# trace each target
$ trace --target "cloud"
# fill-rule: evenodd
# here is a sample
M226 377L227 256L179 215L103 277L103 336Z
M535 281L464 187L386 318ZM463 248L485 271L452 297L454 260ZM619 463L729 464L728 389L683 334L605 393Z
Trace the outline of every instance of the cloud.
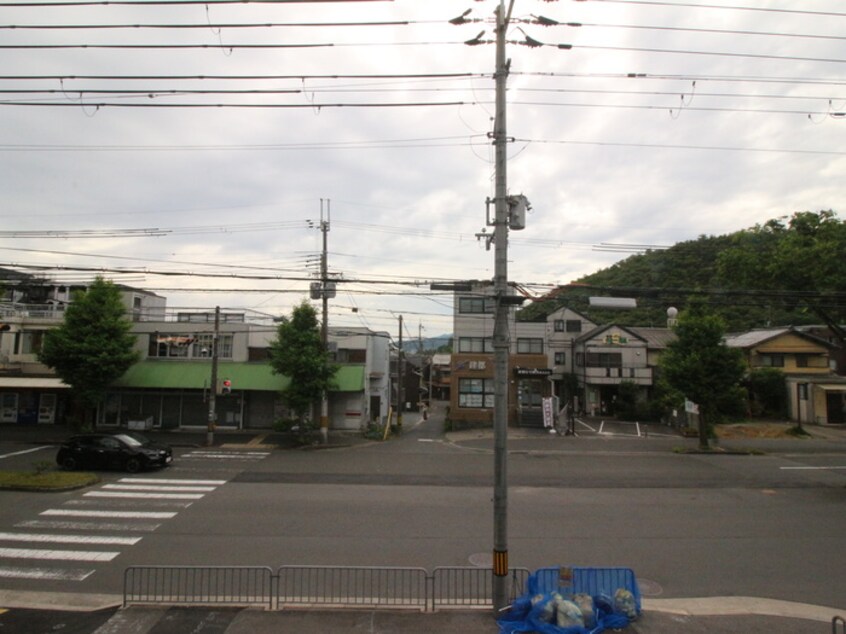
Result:
M168 230L162 237L0 239L6 263L115 267L200 273L278 275L275 280L145 276L139 285L159 289L173 306L238 306L279 314L307 296L309 277L322 244L319 230L320 199L330 200L329 269L347 279L410 281L492 277L494 252L475 236L486 227L485 199L494 196L492 129L494 47L461 45L482 30L492 40L494 0L472 3L474 23L457 27L445 22L454 15L440 4L398 0L390 3L125 6L6 10L8 24L159 23L208 25L200 29L5 30L9 43L202 43L208 48L193 50L0 50L0 61L9 75L62 75L66 80L0 80L2 90L45 89L54 93L5 95L4 101L50 99L71 107L0 106L0 181L3 229L72 231L153 227ZM814 14L800 0L786 0L779 5L796 13L609 3L558 3L516 0L514 20L539 15L584 24L581 28L515 23L508 33L508 192L525 194L534 205L524 231L510 233L509 274L511 280L549 284L574 280L628 256L599 245L668 245L704 234L723 234L802 209L844 208L844 121L826 116L829 109L842 110L841 47L833 19ZM399 314L413 315L432 336L451 329L450 299L404 284L357 284L345 281L331 308L337 324L393 329ZM348 22L409 21L405 26L216 28L216 23ZM95 107L103 102L151 105L163 103L286 104L289 108L201 108ZM230 49L234 44L334 44L318 48ZM524 33L549 44L572 43L573 49L520 47ZM160 76L149 80L67 79L70 75ZM283 93L192 94L195 90L290 91ZM241 79L166 79L174 75L233 76ZM141 95L79 92L104 89L149 91ZM815 10L839 10L834 0L820 0ZM291 76L251 81L247 75ZM355 79L343 75L382 75Z

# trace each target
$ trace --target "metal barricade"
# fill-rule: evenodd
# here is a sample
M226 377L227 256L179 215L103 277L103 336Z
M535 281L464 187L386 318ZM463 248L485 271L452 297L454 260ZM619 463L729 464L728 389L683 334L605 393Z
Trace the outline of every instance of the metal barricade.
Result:
M124 571L123 605L145 603L207 605L260 605L272 610L274 574L270 567L187 566L131 566Z
M433 570L431 588L430 592L432 609L491 608L493 604L492 592L493 584L493 568L463 567L438 567ZM510 596L512 600L523 593L530 571L524 568L510 568L511 586Z
M277 608L290 607L371 607L410 608L425 611L427 607L427 571L421 568L380 567L284 566L278 572Z

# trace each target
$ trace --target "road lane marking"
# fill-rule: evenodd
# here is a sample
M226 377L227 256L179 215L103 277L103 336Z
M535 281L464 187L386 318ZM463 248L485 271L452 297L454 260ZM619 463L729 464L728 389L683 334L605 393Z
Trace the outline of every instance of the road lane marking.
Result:
M120 531L153 532L162 525L159 523L146 523L136 522L132 523L102 522L69 521L49 520L31 520L15 524L15 528L36 529L67 530L89 530Z
M83 494L83 497L112 498L154 499L185 500L198 500L203 498L204 494L157 493L129 492L93 491Z
M214 491L216 487L202 486L183 486L167 485L163 486L153 485L131 484L106 484L101 489L128 491L174 492L210 492Z
M783 466L779 468L782 470L835 470L846 469L846 466Z
M0 578L10 578L67 581L82 581L95 572L93 569L89 570L81 569L61 569L0 567Z
M49 509L39 514L43 516L95 517L129 519L170 519L176 516L177 512L159 512L123 511L91 511L77 510L55 509Z
M19 451L6 454L0 455L0 459L31 453L39 451L45 449L51 448L51 446L41 446L35 448L24 450Z
M34 559L57 560L82 561L111 561L121 553L113 551L77 551L28 549L16 548L0 548L0 557L19 559Z
M139 542L142 538L138 537L102 536L70 535L37 534L33 533L16 533L0 532L0 541L22 541L38 543L58 543L81 544L112 545L133 545Z
M194 485L201 485L218 486L226 484L227 480L209 480L187 479L139 478L122 478L118 481L124 483L131 483L144 484L148 483L157 484Z

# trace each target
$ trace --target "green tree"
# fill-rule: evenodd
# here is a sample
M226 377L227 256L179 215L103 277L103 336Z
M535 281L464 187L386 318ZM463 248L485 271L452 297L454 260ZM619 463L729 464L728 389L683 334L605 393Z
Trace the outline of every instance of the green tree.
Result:
M846 313L840 304L825 295L846 293L846 223L838 219L832 210L817 212L798 212L789 218L774 219L733 236L732 246L721 253L718 259L719 278L728 287L783 292L783 300L789 309L802 308L829 326L842 343L846 343L846 331L842 326Z
M113 381L122 376L140 357L134 348L135 340L118 288L112 283L98 277L86 291L78 291L65 312L64 320L61 326L47 332L38 358L43 363L54 370L65 383L71 386L74 400L82 409L83 418L101 402L107 389ZM78 425L84 421L75 416L71 423Z
M274 373L286 376L290 379L289 386L282 391L282 395L290 409L301 422L306 419L312 406L332 384L337 367L329 362L328 352L323 345L315 309L304 300L300 305L294 308L290 318L283 318L278 327L276 337L270 344L270 362Z
M700 416L699 425L699 443L701 448L707 449L709 445L708 436L710 425L717 421L720 413L737 404L741 393L739 383L746 372L741 351L726 346L723 340L725 332L723 321L717 316L707 312L704 303L694 300L688 309L682 312L675 327L676 339L668 344L659 361L661 375L670 387L699 405Z

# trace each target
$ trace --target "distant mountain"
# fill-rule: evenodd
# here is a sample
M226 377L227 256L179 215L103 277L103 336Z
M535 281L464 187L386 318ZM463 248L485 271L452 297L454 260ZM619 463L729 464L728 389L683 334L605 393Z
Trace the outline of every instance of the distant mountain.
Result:
M402 348L407 353L417 353L420 349L421 345L424 352L433 352L437 351L444 346L449 346L453 338L452 334L444 334L436 337L425 337L421 339L416 339L404 340Z
M770 255L764 251L757 252L748 237L752 229L721 236L702 236L695 240L681 242L668 249L651 251L631 256L613 265L553 291L519 311L518 319L526 321L540 321L560 306L567 306L598 324L614 322L623 325L662 327L667 326L667 310L671 306L683 311L691 295L700 293L706 298L711 308L725 320L729 332L772 326L820 323L820 317L794 296L755 295L759 288L741 288L738 295L737 271L721 272L718 266L720 255L741 242L744 246L744 257L753 262L767 262ZM617 310L591 306L588 298L598 296L631 297L636 299L637 309ZM846 244L842 244L837 252L846 253Z

